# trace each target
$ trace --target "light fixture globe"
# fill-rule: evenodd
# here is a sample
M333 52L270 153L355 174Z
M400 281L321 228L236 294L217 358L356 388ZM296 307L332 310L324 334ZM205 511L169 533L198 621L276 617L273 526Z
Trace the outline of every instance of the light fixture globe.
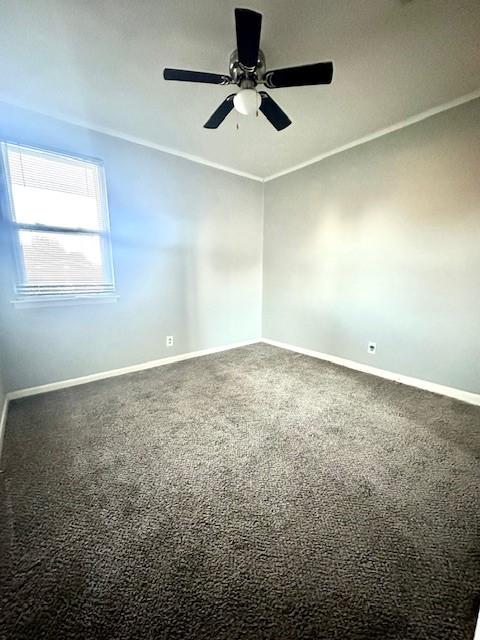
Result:
M235 95L233 100L235 109L242 115L252 115L260 108L261 98L259 94L255 89L250 88L248 89L242 89Z

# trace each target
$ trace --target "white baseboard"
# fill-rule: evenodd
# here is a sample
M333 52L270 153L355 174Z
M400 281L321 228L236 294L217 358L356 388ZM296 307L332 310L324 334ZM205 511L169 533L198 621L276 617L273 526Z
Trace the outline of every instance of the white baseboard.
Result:
M262 338L262 342L288 350L323 360L358 371L366 373L438 394L450 397L475 405L480 406L480 394L474 393L428 381L411 377L374 367L336 356L266 338Z
M157 367L189 359L203 356L236 348L260 342L260 339L255 339L207 349L185 353L150 361L125 367L96 373L80 377L17 390L8 393L7 396L9 400L27 397L74 386L85 384L91 382Z
M104 371L80 377L17 390L8 393L0 419L0 437L4 426L9 400L26 397L60 389L84 384L95 381L161 366L193 358L199 357L261 342L330 362L352 369L418 388L480 406L480 394L459 389L389 371L340 357L266 338L260 338L231 344L224 346L189 352L112 370Z
M3 404L0 411L0 463L1 465L1 460L2 448L5 430L7 416L8 410L9 399L9 394L6 394Z
M379 369L339 357L265 338L241 342L221 347L217 347L173 356L121 368L48 384L19 390L7 393L0 416L0 459L1 455L9 401L13 399L35 395L59 389L80 385L86 383L148 369L180 361L224 351L261 342L306 355L331 362L348 368L367 373L415 387L468 402L480 406L480 394L473 393ZM477 627L474 640L480 640L480 615Z

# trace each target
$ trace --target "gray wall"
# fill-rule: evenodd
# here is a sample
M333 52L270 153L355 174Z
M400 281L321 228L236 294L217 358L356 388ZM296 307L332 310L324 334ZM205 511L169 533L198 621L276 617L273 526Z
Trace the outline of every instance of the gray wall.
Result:
M476 100L265 184L263 336L396 372L474 392L480 392L480 101ZM371 357L367 352L368 340L377 341L377 354Z
M265 184L263 329L261 333L262 215L262 184L140 146L0 104L0 138L104 158L106 164L116 278L120 297L117 303L23 309L12 307L11 257L4 246L0 252L0 349L6 389L12 390L138 363L170 355L264 336L393 371L480 393L480 343L478 330L480 297L480 101L475 101ZM366 351L369 339L378 342L377 355L369 356ZM165 348L165 335L175 335L175 348Z
M0 104L0 138L102 158L105 164L113 241L113 256L119 299L117 303L21 309L12 307L11 265L8 252L2 252L0 294L1 337L7 388L13 390L130 365L176 354L258 338L261 334L262 184L145 147ZM175 335L175 347L166 349L165 335Z

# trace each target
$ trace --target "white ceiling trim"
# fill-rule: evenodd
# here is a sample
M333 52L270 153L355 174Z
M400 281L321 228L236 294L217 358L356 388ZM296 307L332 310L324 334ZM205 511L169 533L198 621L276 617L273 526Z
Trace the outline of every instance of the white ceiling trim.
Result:
M162 152L168 154L186 159L190 161L232 174L261 182L265 181L262 177L235 169L206 159L201 157L184 152L139 138L118 132L107 128L94 127L89 127L88 125L71 122L71 124L77 124L84 127L89 128L99 133L120 138L126 141L151 148Z
M64 121L74 125L84 127L99 133L119 138L132 143L147 147L200 164L219 170L263 183L264 179L259 176L238 170L234 168L211 161L201 157L197 156L155 143L107 128L101 127L93 127L85 123L69 119Z
M265 181L262 177L235 169L206 159L140 138L107 127L95 126L90 123L79 119L61 116L43 111L33 110L29 109L32 113L59 120L65 123L80 127L105 135L121 139L128 142L157 150L167 154L179 157L229 173L260 182ZM3 102L6 104L23 109L27 108L23 105L11 102Z
M268 182L316 163L324 159L391 133L426 119L442 112L471 101L480 97L480 88L475 91L443 104L427 110L388 127L369 134L358 139L312 158L311 159L264 178L263 182Z
M223 165L206 159L121 132L111 128L95 126L83 120L72 118L67 118L49 113L35 110L34 112L47 117L58 119L69 124L114 137L136 144L157 150L167 154L179 157L232 174L263 183L269 182L288 174L302 169L337 154L386 135L468 102L480 98L480 88L470 93L438 106L434 107L390 126L367 135L341 146L314 157L306 161L264 178ZM25 108L22 104L6 103L14 106Z

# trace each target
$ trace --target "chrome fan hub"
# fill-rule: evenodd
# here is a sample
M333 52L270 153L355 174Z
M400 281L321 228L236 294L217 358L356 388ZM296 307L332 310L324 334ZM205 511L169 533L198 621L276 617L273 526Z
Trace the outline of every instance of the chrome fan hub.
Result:
M258 58L256 67L252 69L244 67L240 62L238 58L238 51L234 50L230 56L229 63L229 72L233 83L236 84L242 88L253 88L258 84L263 84L264 79L266 72L266 64L265 57L261 49L259 49Z
M235 8L236 49L231 53L229 61L229 75L209 72L169 68L165 68L163 74L165 80L173 81L202 83L216 85L237 85L239 90L226 96L223 101L203 126L208 129L217 129L233 109L245 115L261 112L278 132L291 125L291 120L276 102L264 91L257 91L257 85L261 84L270 89L323 84L331 84L333 76L333 63L330 61L266 71L265 55L260 48L262 13L246 8Z

